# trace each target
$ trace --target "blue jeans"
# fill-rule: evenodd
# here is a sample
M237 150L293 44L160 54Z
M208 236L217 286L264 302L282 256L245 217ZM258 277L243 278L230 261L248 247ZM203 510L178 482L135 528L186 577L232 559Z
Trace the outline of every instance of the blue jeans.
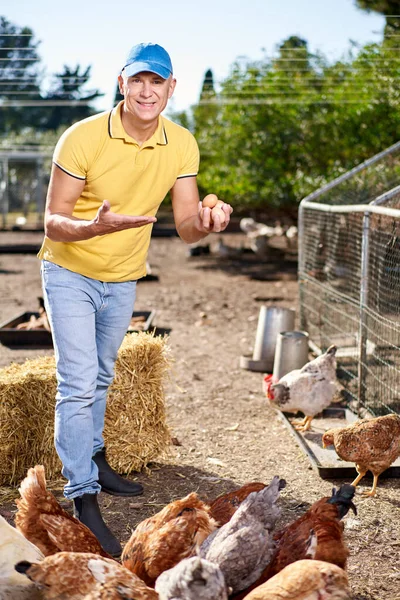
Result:
M114 376L114 367L117 354L130 322L136 295L136 281L116 283L105 283L75 273L43 259L41 269L45 305L52 332L56 360L57 386L55 421L55 446L63 465L62 473L68 481L63 494L68 498L74 498L85 493L98 493L101 488L98 482L98 469L91 457L104 447L103 432L107 392Z

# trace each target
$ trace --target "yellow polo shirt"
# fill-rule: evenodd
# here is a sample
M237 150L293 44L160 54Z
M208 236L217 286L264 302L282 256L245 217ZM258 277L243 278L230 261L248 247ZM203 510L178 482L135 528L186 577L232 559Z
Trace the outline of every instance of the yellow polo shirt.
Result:
M125 132L121 120L122 101L114 109L83 120L70 127L61 137L55 149L53 160L56 165L71 176L85 181L84 189L74 208L73 215L78 218L88 220L94 218L104 199L109 201L113 212L136 216L154 216L165 196L179 178L197 176L199 164L199 152L195 138L188 130L160 116L157 131L141 146ZM45 237L38 257L49 261L88 277L107 282L118 282L138 279L146 274L145 264L153 225L146 226L112 233L77 242L55 242Z

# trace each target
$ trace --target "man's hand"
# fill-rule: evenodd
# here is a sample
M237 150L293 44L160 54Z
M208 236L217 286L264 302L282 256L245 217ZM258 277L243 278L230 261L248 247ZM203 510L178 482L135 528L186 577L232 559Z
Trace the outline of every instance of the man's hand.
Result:
M45 233L48 238L56 242L77 242L87 240L99 236L131 228L141 227L156 222L156 217L122 215L111 212L109 200L104 200L95 217L89 220L76 217L73 214L76 203L83 193L85 181L72 177L57 166L53 164L47 197L45 216Z
M186 243L190 244L195 243L202 239L212 232L218 233L224 231L227 227L229 223L231 214L233 209L230 205L218 200L215 195L209 193L208 197L213 196L216 202L215 205L219 204L218 208L220 213L219 218L214 208L215 219L213 218L210 207L203 206L202 202L199 201L199 194L195 177L179 178L171 189L172 204L176 228L181 239Z
M199 202L198 211L199 221L201 230L209 233L212 232L223 232L227 227L230 221L230 216L233 210L232 206L219 200L218 202L218 210L207 207L203 207L202 202Z
M104 200L98 211L96 216L93 220L95 235L104 235L110 233L127 229L141 227L156 222L157 218L150 216L134 216L119 214L111 212L109 201Z
M111 212L109 201L104 200L96 215L93 220L83 220L68 214L59 213L46 215L46 235L54 241L61 242L72 242L85 240L104 235L132 228L137 228L154 223L157 219L151 216L136 216L124 215Z

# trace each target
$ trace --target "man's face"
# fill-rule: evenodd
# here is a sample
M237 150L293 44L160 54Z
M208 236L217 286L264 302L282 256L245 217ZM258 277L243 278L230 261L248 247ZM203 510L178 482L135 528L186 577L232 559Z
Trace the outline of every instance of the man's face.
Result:
M159 75L149 72L142 72L130 77L126 77L123 73L118 77L120 93L125 97L125 109L134 116L138 118L142 121L151 121L157 118L164 109L175 88L176 80L171 76L167 79L163 79Z

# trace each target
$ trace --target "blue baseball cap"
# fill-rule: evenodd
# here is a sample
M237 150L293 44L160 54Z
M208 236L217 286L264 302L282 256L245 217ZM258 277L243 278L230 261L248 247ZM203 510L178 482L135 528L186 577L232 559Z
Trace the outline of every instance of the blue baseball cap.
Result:
M164 48L157 44L151 43L141 43L132 47L128 55L123 69L128 77L144 71L155 73L164 79L167 79L172 73L172 65L170 57Z

